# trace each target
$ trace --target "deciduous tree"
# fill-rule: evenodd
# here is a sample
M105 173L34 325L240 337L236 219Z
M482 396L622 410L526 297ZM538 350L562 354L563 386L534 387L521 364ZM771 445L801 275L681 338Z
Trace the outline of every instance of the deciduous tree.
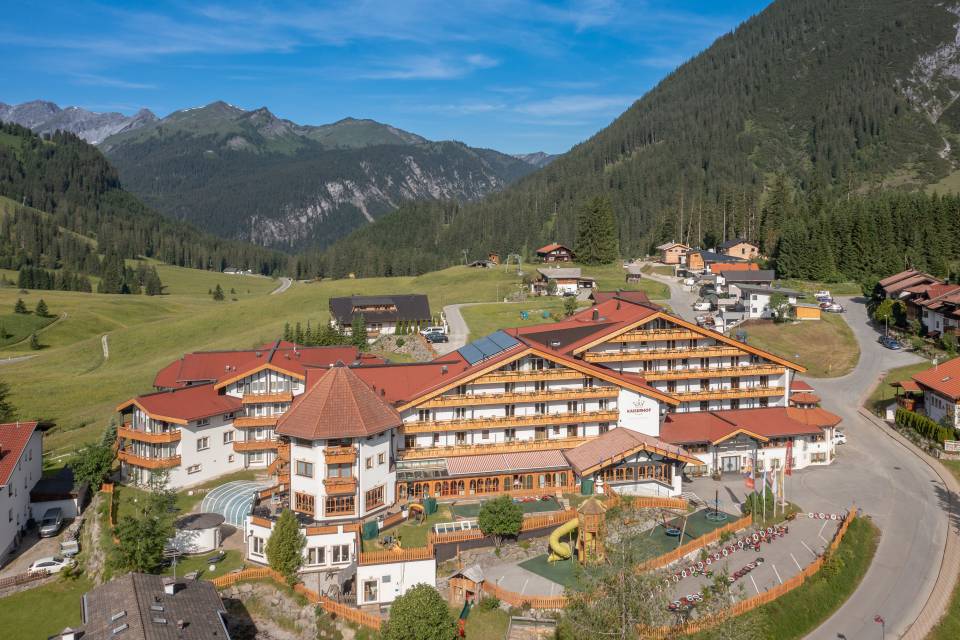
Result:
M498 549L505 537L516 537L520 532L523 520L523 511L509 496L501 496L484 502L478 516L478 525L483 533L493 537Z
M384 623L381 633L384 640L454 640L457 636L456 623L447 604L434 587L424 584L417 584L395 599L391 606L389 619Z
M270 567L282 574L291 585L297 581L297 573L303 562L303 550L306 543L306 538L301 532L295 514L289 509L285 509L279 517L267 542L266 549L266 554Z

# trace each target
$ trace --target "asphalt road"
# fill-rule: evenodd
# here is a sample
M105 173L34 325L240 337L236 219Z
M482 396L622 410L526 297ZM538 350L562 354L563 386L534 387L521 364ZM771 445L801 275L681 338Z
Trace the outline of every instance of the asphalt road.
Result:
M274 295L281 294L287 290L292 284L292 279L287 277L280 277L281 282L277 288L271 291L270 295Z
M461 307L470 306L478 303L463 303L448 305L443 307L444 314L448 327L448 334L449 342L445 343L440 343L433 345L436 352L440 355L444 355L452 352L464 346L469 333L469 329L461 313Z

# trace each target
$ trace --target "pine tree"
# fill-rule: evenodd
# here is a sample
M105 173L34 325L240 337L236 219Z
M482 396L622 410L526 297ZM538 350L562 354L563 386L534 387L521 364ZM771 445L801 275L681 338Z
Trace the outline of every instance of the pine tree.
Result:
M619 244L616 221L609 198L602 196L598 196L589 201L580 211L577 218L577 235L576 252L578 261L584 264L609 264L615 261L619 254Z
M284 576L291 585L297 581L297 573L303 561L302 551L306 543L306 538L300 531L299 524L295 515L290 509L285 509L277 520L266 546L266 554L270 567Z
M44 318L49 317L49 311L45 301L41 298L36 305L35 314L40 317Z
M7 423L14 421L17 416L17 412L16 408L9 399L10 391L9 385L6 382L0 381L0 422Z
M35 332L30 334L29 345L32 350L41 350L42 346L39 341L37 334Z
M292 342L294 337L291 328L290 323L286 322L284 326L283 335L283 340L287 342Z
M212 296L213 300L218 301L224 301L224 293L219 283L215 287L213 291Z
M18 314L27 314L28 312L25 304L22 299L18 299L16 303L15 302L14 312Z
M368 346L365 321L361 313L353 316L351 327L350 345L351 344L361 351L366 351Z

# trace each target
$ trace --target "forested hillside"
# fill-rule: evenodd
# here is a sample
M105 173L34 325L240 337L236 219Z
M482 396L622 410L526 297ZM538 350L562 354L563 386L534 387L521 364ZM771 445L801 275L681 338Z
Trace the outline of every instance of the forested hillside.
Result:
M221 270L228 266L250 269L258 273L268 274L285 270L289 259L285 255L245 243L218 239L179 222L168 220L150 209L121 188L116 171L96 148L72 134L60 133L42 138L23 127L13 124L0 124L0 195L8 199L2 208L4 215L0 230L0 263L4 268L38 267L99 275L102 265L121 264L124 258L152 257L169 264L200 269Z
M780 180L805 215L837 216L838 225L845 215L824 213L837 198L883 188L914 189L936 181L953 171L957 159L960 105L952 101L958 90L957 16L938 0L810 0L805 2L780 0L668 76L603 131L516 185L477 204L410 204L337 244L319 259L320 268L333 275L414 273L461 261L464 248L473 259L492 251L529 253L547 241L574 242L577 212L594 195L610 197L618 220L621 255L644 254L661 241L674 239L707 246L725 237L744 236L758 239L767 253L777 254L780 235L792 219L769 195ZM846 265L836 254L836 269Z
M187 221L220 237L239 238L267 246L295 250L307 247L323 247L410 200L476 200L503 188L536 168L524 160L487 149L472 148L456 141L432 142L419 136L372 120L346 119L324 126L304 126L277 117L264 108L249 112L218 101L204 107L176 112L165 118L106 139L101 147L118 169L123 185L166 216Z

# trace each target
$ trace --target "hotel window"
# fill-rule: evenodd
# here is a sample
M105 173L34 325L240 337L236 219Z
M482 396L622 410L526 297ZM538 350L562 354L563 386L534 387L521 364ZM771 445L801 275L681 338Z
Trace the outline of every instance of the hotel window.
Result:
M606 411L608 408L609 399L605 398L602 398L598 400L598 410L602 411Z
M332 561L334 564L345 563L350 563L350 549L349 545L334 545L332 548Z
M516 409L515 405L511 404L509 404L504 406L505 412L505 416L510 417L515 415L515 411Z
M552 435L555 436L559 437L561 433L561 430L559 426L553 426L552 429Z
M655 370L655 362L651 360L647 360L643 361L643 370L646 371L650 371Z
M586 389L593 388L594 384L594 378L590 377L585 377L582 381L582 385L584 389Z
M708 368L709 366L709 358L700 358L700 368Z
M463 385L459 385L455 390L455 394L458 395L467 395L467 385L465 384Z
M367 510L379 507L384 504L384 486L382 485L366 492L365 497L365 505Z
M546 414L546 403L540 402L534 404L535 412L538 415L542 415Z
M511 382L508 382L504 384L504 393L509 394L509 393L513 393L515 390L515 383Z
M456 407L454 410L454 419L466 419L466 407Z
M412 449L416 448L416 435L404 435L404 449Z
M486 429L481 431L481 439L484 440L489 440L490 436L490 431Z
M265 551L265 540L260 537L251 537L251 553L259 556L263 556Z
M209 419L207 418L203 418L196 421L195 420L195 425L198 426L206 426L210 424Z
M433 434L432 435L432 447L436 447L440 446L440 435L439 433L435 433Z
M234 454L229 454L228 457L228 463L233 463L235 459L235 458Z
M370 580L365 580L363 584L363 602L369 603L378 601L378 582L374 579Z
M297 492L295 495L295 510L312 515L315 511L315 498L313 495Z
M230 430L223 433L223 444L231 444L234 440L234 430Z
M252 464L259 464L264 462L264 452L253 452L248 454L247 453L248 458L248 462Z
M513 428L508 428L504 430L505 441L512 441L516 439L516 430Z
M702 411L709 411L709 401L700 401L699 406L699 410Z
M365 462L365 468L368 469L372 469L374 466L374 459L371 455L370 457L366 457Z
M227 413L223 415L223 420L226 421L230 421L234 419L235 415L235 413L231 412L232 413Z
M759 383L760 387L765 387L763 388L769 387L769 376L765 375L759 377Z
M307 554L306 565L322 565L326 563L325 556L325 547L312 547L307 549Z
M739 389L740 387L740 378L738 377L731 377L730 380L731 389Z
M609 430L609 423L604 422L599 424L599 432L601 435L607 433Z
M201 451L209 449L209 437L203 437L196 440L196 447L197 451Z
M821 452L819 453L813 453L811 456L811 462L817 463L818 462L826 462L826 453Z
M667 391L670 393L675 393L676 391L676 380L668 380L667 383Z
M566 437L576 437L577 435L577 426L575 425L568 425L566 428Z
M200 464L195 464L187 467L187 473L189 474L193 474L198 473L201 471L202 467Z
M769 405L769 398L766 397L762 397L758 399L759 405L759 407L768 407Z
M327 464L327 478L348 478L352 477L352 465L348 463L341 464Z
M546 391L547 387L547 382L543 380L539 380L534 382L534 390L537 392L541 392Z
M418 412L418 421L425 422L423 421L428 421L431 419L430 414L430 410L426 409L419 409Z
M709 390L710 386L710 382L709 379L701 379L699 382L699 387L701 391L705 391Z
M466 445L466 432L456 432L455 437L455 444L459 446Z
M539 426L535 428L535 440L542 440L546 439L547 435L546 427Z
M382 452L378 454L377 458L377 462L378 466L386 463L386 454Z
M327 497L325 500L325 514L329 516L332 515L349 515L355 513L354 500L354 496L348 496L344 497Z
M297 476L312 478L314 475L314 467L313 463L301 460L297 460L296 463L295 472Z
M739 399L731 399L730 404L730 409L732 410L739 409L740 407L740 403Z

